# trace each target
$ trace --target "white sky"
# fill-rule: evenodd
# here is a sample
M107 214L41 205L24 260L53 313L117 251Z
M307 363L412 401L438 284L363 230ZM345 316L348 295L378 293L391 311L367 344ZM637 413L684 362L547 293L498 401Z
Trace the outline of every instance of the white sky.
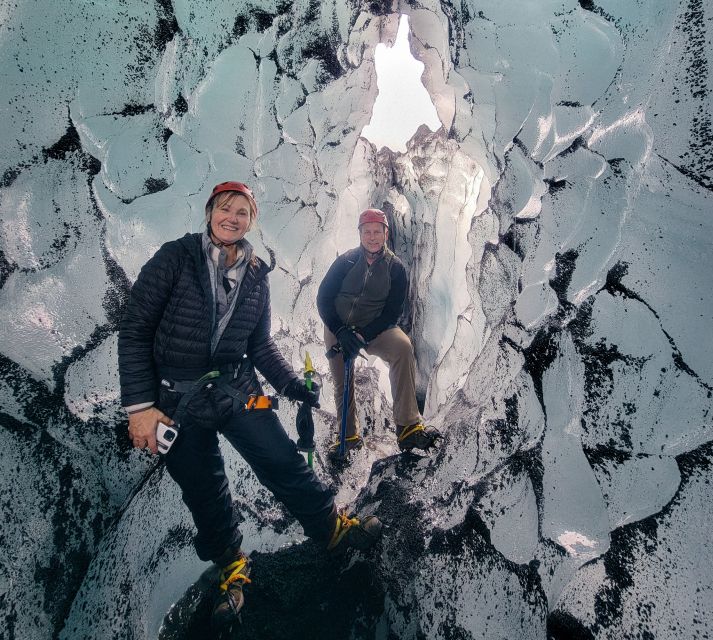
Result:
M442 126L436 110L427 91L421 81L424 64L412 57L408 41L409 27L408 16L401 15L396 40L393 47L389 47L382 43L377 44L375 52L375 65L377 76L378 95L375 102L370 123L362 129L362 135L380 148L386 146L394 151L406 152L406 142L410 140L420 125L425 123L433 132Z

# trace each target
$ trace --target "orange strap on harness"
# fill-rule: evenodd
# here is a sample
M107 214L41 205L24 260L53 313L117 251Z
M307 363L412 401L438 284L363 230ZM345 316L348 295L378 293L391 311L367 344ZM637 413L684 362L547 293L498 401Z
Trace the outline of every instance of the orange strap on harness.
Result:
M270 409L274 407L277 408L275 399L272 398L272 396L254 395L250 395L245 405L246 410L261 409Z

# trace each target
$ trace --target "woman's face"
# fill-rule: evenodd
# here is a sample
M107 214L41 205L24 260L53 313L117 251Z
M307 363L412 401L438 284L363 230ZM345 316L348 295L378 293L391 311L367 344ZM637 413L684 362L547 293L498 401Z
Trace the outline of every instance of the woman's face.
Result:
M232 192L226 198L218 200L211 214L210 229L213 237L222 244L232 244L242 239L250 226L251 218L249 201L245 196Z

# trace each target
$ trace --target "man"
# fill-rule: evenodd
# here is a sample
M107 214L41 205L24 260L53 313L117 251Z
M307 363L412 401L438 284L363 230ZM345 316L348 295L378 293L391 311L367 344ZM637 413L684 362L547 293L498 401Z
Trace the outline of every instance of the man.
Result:
M199 558L215 562L222 570L212 621L218 626L232 621L243 605L242 585L249 582L250 561L241 550L242 538L218 443L219 431L249 464L260 481L283 503L302 525L306 534L329 550L339 551L351 545L362 549L376 541L382 527L376 518L348 518L344 512L338 515L331 492L306 464L274 413L275 399L264 395L255 373L256 367L274 388L289 399L317 406L317 397L291 369L278 350L270 334L270 296L267 275L271 268L256 256L245 236L257 217L257 206L251 190L241 182L225 182L215 186L206 205L206 230L167 243L144 265L133 287L119 333L119 363L122 403L129 415L129 435L134 447L157 451L157 424L178 427L178 434L165 456L167 470L180 487L197 529L194 543Z
M361 245L338 257L331 266L319 287L317 302L318 309L325 326L325 344L335 355L330 358L330 369L334 382L337 413L341 417L344 389L344 356L352 362L362 348L368 353L380 357L388 364L398 445L401 450L428 449L441 437L437 429L425 425L417 405L415 390L415 362L413 348L409 338L397 325L408 290L407 276L403 264L387 246L389 228L387 216L380 209L366 209L360 216L358 226ZM346 450L359 449L363 443L357 427L353 377L350 376L349 400L347 417ZM336 457L340 444L338 439L329 452Z

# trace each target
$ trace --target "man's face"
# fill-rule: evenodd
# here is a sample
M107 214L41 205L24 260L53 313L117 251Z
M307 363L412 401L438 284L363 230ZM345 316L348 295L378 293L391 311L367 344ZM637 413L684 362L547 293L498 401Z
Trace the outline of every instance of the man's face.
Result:
M388 236L388 232L385 226L378 222L370 222L362 225L359 230L361 244L369 253L375 253L381 250L385 245Z

